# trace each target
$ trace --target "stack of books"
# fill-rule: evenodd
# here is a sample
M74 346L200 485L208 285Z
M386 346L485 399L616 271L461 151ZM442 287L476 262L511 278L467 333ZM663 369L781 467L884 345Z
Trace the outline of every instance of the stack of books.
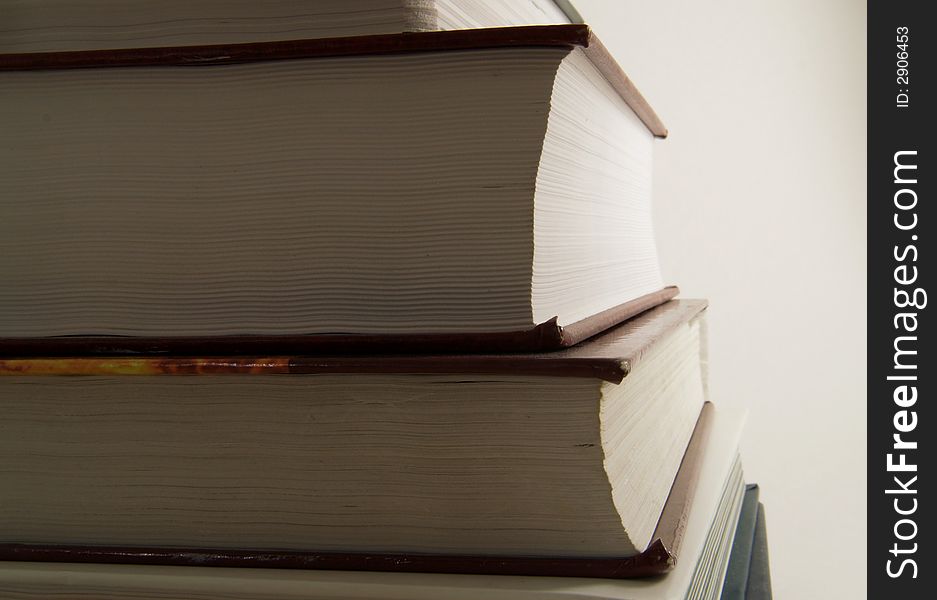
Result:
M750 598L771 596L755 490L745 493L738 451L741 419L714 408L707 398L705 301L680 300L661 277L651 219L652 146L667 130L614 60L566 2L481 0L214 2L46 2L5 4L0 64L4 142L0 151L0 408L0 589L5 597L394 598L479 597Z

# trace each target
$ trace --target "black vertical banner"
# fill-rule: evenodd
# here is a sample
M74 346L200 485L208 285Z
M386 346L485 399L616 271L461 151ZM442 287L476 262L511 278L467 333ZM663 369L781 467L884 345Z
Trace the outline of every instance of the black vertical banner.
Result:
M937 100L933 92L937 69L933 51L937 22L927 15L928 2L870 0L868 10L868 479L868 577L870 598L937 599L937 564L935 560L937 497L933 492L937 478L937 430L933 405L937 400L937 361L932 349L937 341L931 302L937 302L937 262L934 257L937 156L934 143Z

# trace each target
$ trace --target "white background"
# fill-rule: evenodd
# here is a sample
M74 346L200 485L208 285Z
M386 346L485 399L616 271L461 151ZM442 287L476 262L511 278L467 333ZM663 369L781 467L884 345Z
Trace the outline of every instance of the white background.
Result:
M750 413L742 451L748 481L760 482L766 508L774 592L778 599L865 598L866 580L866 400L865 369L866 315L865 235L866 221L866 19L864 2L841 0L575 0L575 5L669 127L671 135L655 147L655 223L665 279L681 286L684 296L710 299L711 392L718 405L747 407Z

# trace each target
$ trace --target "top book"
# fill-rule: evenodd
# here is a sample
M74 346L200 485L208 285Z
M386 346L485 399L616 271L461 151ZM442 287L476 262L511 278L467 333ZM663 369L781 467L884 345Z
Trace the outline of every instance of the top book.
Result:
M586 26L568 24L189 47L0 55L0 128L5 132L0 159L0 354L70 355L142 352L197 354L370 351L533 351L570 346L676 294L662 284L651 219L651 154L654 138L667 134L659 119Z
M581 18L568 1L561 0L263 0L21 0L6 0L0 4L0 53L46 52L256 42L470 28L581 22Z

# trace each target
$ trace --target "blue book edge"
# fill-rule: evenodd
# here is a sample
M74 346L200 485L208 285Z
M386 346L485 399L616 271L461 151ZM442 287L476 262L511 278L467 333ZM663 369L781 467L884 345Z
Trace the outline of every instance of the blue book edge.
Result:
M746 600L751 572L751 566L757 526L759 509L759 489L757 484L750 484L746 487L735 535L732 544L732 548L721 595L721 600Z

